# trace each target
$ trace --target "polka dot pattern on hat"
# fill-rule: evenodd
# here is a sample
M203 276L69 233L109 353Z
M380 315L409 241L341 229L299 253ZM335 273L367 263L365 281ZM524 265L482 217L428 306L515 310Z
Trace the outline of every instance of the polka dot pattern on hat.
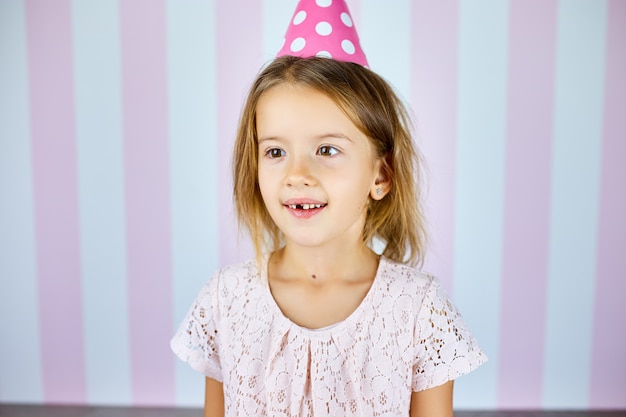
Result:
M317 34L321 35L322 36L327 36L331 34L332 32L332 27L328 22L322 21L317 24L315 28Z
M297 52L301 51L306 45L306 42L304 38L300 37L293 40L290 45L290 50L293 52Z
M297 6L286 33L283 45L277 56L290 55L305 57L320 56L344 61L357 63L363 66L368 66L367 60L361 48L356 30L345 0L300 0Z
M302 10L298 12L297 12L294 17L293 22L294 25L298 25L304 21L305 20L307 15L306 11Z
M342 48L347 54L352 55L355 53L355 48L354 44L350 41L346 39L341 42L341 46Z
M342 21L346 26L347 27L352 27L353 23L351 18L349 14L344 12L340 15Z

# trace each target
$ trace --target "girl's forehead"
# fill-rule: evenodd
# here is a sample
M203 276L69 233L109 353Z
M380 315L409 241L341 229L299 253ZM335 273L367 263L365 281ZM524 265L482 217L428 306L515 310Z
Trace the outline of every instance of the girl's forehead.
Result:
M271 87L262 93L257 100L255 111L256 120L258 123L258 118L273 114L272 111L276 111L278 116L300 112L306 112L309 118L328 116L333 116L338 119L345 119L356 126L356 110L353 111L352 106L339 101L335 96L326 91L304 84L286 82Z
M260 136L277 131L294 130L315 132L316 131L339 130L353 131L358 129L354 123L338 105L334 100L324 93L307 86L287 84L281 84L265 92L259 99L256 110L256 128Z

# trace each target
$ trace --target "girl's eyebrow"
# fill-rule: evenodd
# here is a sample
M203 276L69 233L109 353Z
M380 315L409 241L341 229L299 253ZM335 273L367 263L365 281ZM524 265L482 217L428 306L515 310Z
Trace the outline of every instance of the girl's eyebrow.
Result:
M342 133L338 132L330 132L314 136L314 139L318 140L331 139L341 139L353 142L353 140L348 136ZM258 145L266 141L276 140L280 140L280 137L276 136L270 136L266 137L260 137L257 139Z
M353 142L351 138L348 136L342 133L338 132L331 132L323 134L317 136L318 139L325 139L329 138L344 139Z
M261 137L257 138L258 145L259 144L261 144L263 142L272 140L276 140L279 138L275 137Z

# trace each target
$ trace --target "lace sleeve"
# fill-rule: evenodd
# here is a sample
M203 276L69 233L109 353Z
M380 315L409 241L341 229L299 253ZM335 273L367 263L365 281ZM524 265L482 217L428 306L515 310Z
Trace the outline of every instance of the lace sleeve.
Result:
M219 352L219 339L218 326L220 317L218 300L219 280L219 274L216 274L202 289L180 325L178 330L170 342L171 349L180 359L187 363L195 370L215 380L222 381L222 376Z
M412 391L419 391L434 387L472 371L485 362L487 358L467 328L459 312L449 299L437 280L433 278L430 285L427 289L417 319L414 339L415 355L413 370Z

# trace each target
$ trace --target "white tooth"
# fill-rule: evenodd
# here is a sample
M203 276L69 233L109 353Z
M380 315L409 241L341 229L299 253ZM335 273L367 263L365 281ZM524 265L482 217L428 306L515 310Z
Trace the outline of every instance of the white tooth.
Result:
M290 205L289 207L292 209L296 209L297 207L297 205Z
M308 210L310 206L309 204L303 204L302 206L304 210Z
M321 204L317 204L316 203L315 208L320 208L321 206Z

